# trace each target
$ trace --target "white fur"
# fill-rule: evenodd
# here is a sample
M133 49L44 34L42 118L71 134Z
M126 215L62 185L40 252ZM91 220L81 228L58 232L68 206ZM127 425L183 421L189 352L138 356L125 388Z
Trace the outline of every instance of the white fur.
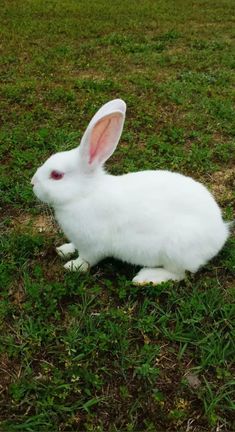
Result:
M78 257L78 258L67 262L64 266L65 269L70 271L74 271L87 272L89 269L89 263L88 263L84 260L82 258Z
M85 270L107 257L113 257L135 265L147 267L134 278L133 283L159 283L170 279L179 280L184 278L185 271L195 272L217 254L223 246L229 234L228 226L222 219L221 212L211 193L201 184L186 176L168 171L144 171L115 176L107 174L103 169L103 164L115 149L122 131L125 115L125 103L119 99L106 104L98 111L89 124L79 147L70 151L58 153L50 157L37 171L32 180L36 196L54 207L56 217L67 238L73 243L73 248L68 250L69 254L75 249L79 249L79 259L66 264L65 268ZM60 180L49 179L51 170L63 171L66 175ZM63 245L57 253L66 255L66 249Z
M59 253L57 254L63 258L67 258L74 254L76 251L76 250L75 246L71 243L66 243L62 245L61 246L56 248L56 252Z
M172 280L180 281L180 280L184 279L185 275L184 273L180 274L175 274L166 270L163 268L142 268L139 272L133 279L133 284L138 285L144 285L150 282L154 284L158 284L165 281Z

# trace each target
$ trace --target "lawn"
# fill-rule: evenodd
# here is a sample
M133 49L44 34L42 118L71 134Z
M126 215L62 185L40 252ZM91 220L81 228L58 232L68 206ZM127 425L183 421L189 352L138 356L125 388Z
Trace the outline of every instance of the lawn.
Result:
M95 1L75 0L2 0L0 12L1 80L1 209L0 344L0 431L53 432L61 431L102 432L231 432L235 430L235 286L234 281L235 259L235 242L232 236L218 256L194 276L188 274L187 281L137 288L130 283L137 269L111 259L102 262L85 275L66 273L54 249L64 241L63 235L53 220L52 211L37 201L32 192L30 180L37 167L53 152L76 147L91 117L102 104L118 96L127 102L127 118L120 146L107 164L110 173L117 174L150 168L176 170L200 180L213 192L222 208L225 220L234 219L235 141L235 112L233 103L235 93L234 0L132 0Z

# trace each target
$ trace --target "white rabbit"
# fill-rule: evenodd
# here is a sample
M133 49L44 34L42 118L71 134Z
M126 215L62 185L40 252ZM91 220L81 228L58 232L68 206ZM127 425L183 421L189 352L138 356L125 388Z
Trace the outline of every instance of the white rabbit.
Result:
M182 280L185 276L185 271L195 272L219 252L229 235L229 226L222 220L221 211L210 192L201 184L181 174L167 171L144 171L115 176L106 173L103 168L103 163L113 154L121 135L125 117L126 105L124 101L117 99L107 103L99 109L89 124L79 146L73 150L54 154L37 170L31 181L34 192L39 199L49 204L54 208L56 219L70 242L56 249L61 256L70 256L75 250L79 250L79 257L66 263L64 267L70 270L86 271L106 257L113 257L129 263L143 267L133 279L134 284L160 283L169 280Z

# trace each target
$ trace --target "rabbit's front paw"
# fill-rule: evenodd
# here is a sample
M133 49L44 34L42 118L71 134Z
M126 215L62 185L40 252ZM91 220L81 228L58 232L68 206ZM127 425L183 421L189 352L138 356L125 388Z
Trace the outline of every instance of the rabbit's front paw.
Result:
M73 243L66 243L62 245L61 246L56 248L56 251L60 257L65 258L69 257L74 253L76 252L76 249Z
M67 262L64 266L65 269L71 271L87 272L88 271L90 266L89 265L86 261L79 257L78 258Z

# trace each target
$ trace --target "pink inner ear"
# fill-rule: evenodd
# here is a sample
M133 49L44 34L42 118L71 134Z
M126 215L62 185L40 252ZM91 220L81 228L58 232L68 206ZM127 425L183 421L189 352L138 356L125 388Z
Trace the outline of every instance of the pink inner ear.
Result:
M122 118L122 114L116 113L105 117L98 122L94 127L91 133L89 153L89 162L90 164L96 159L103 161L112 154L112 152L115 148L117 144L119 138L120 130L120 126Z

